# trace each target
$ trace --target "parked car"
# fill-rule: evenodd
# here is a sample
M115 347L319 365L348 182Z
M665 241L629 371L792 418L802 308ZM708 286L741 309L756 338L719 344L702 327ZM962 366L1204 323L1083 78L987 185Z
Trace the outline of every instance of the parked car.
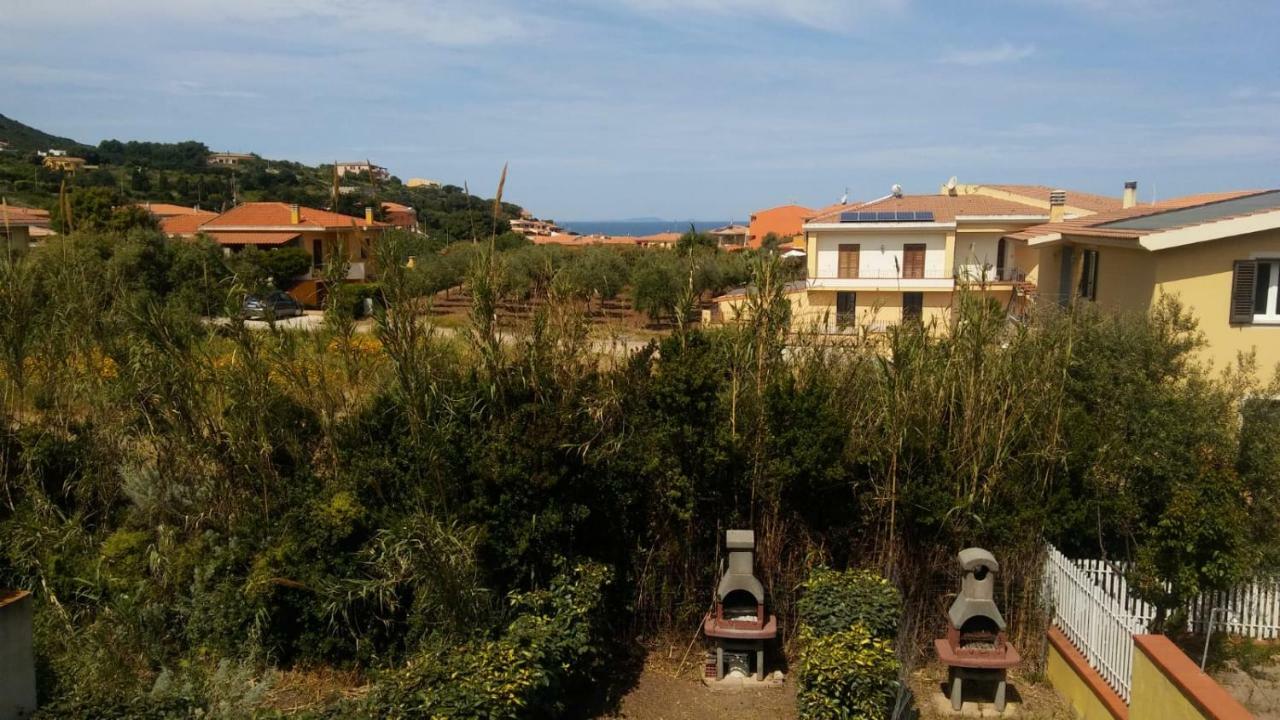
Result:
M270 317L276 319L301 316L305 313L301 304L287 293L277 290L264 296L254 295L247 295L244 300L241 311L242 316L248 319L266 320Z

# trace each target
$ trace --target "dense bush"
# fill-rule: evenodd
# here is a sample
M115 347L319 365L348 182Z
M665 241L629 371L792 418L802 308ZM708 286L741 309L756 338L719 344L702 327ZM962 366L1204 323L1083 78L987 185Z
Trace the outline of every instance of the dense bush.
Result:
M872 720L889 717L898 689L899 664L893 645L902 611L902 601L898 592L887 580L868 571L855 570L837 571L820 567L814 569L804 583L797 607L800 624L797 649L798 706L802 719L814 720L865 718Z
M554 580L548 590L516 594L510 599L515 617L501 637L470 642L461 646L432 646L409 659L407 665L381 681L372 695L362 704L361 711L370 718L489 718L496 720L563 717L567 696L581 696L582 687L574 687L597 676L611 641L606 635L606 587L610 581L610 570L599 564L585 564Z

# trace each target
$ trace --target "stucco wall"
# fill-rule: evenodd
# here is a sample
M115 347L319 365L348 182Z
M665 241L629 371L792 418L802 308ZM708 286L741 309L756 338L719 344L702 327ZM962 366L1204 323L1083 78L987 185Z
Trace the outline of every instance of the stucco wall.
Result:
M1049 632L1049 643L1047 652L1045 673L1048 681L1070 704L1079 720L1122 720L1128 716L1128 709L1118 695L1107 686L1099 674L1095 671L1057 628L1051 628Z
M1154 635L1135 636L1130 701L1130 720L1250 720L1253 716L1211 678L1202 671L1166 637Z
M950 278L953 270L947 265L946 232L921 233L885 232L886 233L826 231L812 235L816 238L810 251L814 256L810 277L825 278L835 278L838 274L838 249L841 244L856 244L860 246L859 259L859 278L900 278L903 265L903 248L905 244L916 243L926 244L924 271L924 276L931 278Z
M1003 232L961 232L956 235L954 254L955 273L960 279L981 280L996 280L996 270L998 263L998 241Z
M1076 255L1080 257L1080 249L1095 249L1099 251L1098 262L1097 303L1106 308L1121 310L1143 310L1151 306L1154 294L1155 258L1148 251L1109 247L1079 246Z
M1280 362L1280 325L1233 325L1228 322L1233 260L1248 259L1255 254L1268 254L1280 258L1280 230L1218 241L1195 244L1156 252L1155 285L1156 291L1175 295L1196 314L1209 346L1205 354L1219 369L1235 362L1237 353L1256 350L1260 369L1267 374Z
M7 600L0 600L0 720L15 720L28 717L36 708L36 700L32 626L32 600L29 594L8 594ZM6 591L0 591L0 598L6 597Z

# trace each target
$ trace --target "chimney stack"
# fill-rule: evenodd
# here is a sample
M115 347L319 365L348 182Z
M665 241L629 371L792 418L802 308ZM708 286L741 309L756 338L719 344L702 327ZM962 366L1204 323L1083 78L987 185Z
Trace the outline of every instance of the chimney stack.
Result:
M1054 190L1050 192L1049 206L1049 222L1054 223L1063 221L1065 213L1066 197L1065 191L1061 190Z
M295 203L290 205L290 223L296 225L301 223L300 210L299 204Z
M372 225L374 221L373 208L370 206L365 206L365 220L366 224Z
M1122 207L1127 209L1137 206L1137 181L1128 181L1124 183L1123 200Z

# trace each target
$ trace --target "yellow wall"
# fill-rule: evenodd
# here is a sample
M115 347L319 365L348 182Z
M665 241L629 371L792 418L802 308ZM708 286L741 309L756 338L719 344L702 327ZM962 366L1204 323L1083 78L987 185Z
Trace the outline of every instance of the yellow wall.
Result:
M1100 700L1088 684L1075 670L1051 642L1048 646L1045 674L1049 682L1070 704L1079 720L1114 720L1114 716Z
M1198 317L1200 326L1209 345L1206 355L1218 369L1234 364L1238 353L1256 350L1259 368L1266 378L1280 361L1280 325L1232 325L1228 322L1233 260L1248 259L1252 253L1273 253L1280 256L1280 231L1268 231L1222 240L1189 245L1157 252L1154 279L1156 291L1177 296Z
M1174 685L1161 670L1141 650L1134 648L1130 703L1130 720L1205 720L1207 716L1188 699L1181 689Z

